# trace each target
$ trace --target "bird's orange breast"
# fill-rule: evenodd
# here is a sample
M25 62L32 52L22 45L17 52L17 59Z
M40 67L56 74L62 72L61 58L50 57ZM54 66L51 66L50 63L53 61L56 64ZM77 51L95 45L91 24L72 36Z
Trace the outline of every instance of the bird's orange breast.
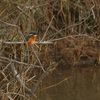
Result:
M29 45L35 44L37 37L38 36L32 36L30 39L29 37L28 44Z

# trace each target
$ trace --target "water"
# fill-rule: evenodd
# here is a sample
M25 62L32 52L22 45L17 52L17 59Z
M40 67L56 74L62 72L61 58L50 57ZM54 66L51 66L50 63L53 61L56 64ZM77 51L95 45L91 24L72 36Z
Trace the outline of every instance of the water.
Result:
M38 95L38 99L36 100L100 100L100 69L98 68L94 68L88 67L90 68L81 68L83 69L76 68L72 70L66 71L60 73L56 72L46 79L44 80L42 86L41 84L41 89L39 91L37 95Z

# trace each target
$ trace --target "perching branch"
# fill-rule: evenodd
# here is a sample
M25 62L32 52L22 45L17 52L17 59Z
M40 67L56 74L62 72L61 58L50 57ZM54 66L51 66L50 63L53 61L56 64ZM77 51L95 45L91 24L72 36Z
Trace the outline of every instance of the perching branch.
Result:
M21 44L26 44L28 43L23 41L21 42L16 41L14 42L4 41L0 40L0 43L6 44L10 45L8 44L18 44L16 45ZM46 41L43 41L39 42L34 43L36 44L52 44L54 42Z

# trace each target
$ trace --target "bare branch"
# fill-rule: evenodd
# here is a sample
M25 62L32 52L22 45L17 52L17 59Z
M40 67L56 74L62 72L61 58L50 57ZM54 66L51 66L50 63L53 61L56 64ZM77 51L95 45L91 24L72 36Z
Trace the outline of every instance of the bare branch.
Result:
M22 42L17 42L17 41L16 42L7 42L7 41L2 41L2 40L0 40L0 43L3 43L9 45L9 44L27 44L28 43L23 41ZM46 44L52 44L53 42L50 42L50 41L41 41L41 42L37 42L35 44L45 44L46 45ZM33 45L34 45L34 44Z

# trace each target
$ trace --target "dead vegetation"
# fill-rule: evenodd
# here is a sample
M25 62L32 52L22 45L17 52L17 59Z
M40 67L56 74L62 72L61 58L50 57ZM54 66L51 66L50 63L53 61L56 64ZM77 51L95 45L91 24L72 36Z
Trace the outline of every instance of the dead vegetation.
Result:
M18 1L12 0L2 0L0 3L0 100L33 100L38 99L39 93L47 89L58 86L68 79L73 76L73 71L77 72L76 69L87 69L91 70L91 68L95 69L95 68L99 69L100 63L100 34L99 36L100 30L100 4L99 0L41 0L16 0ZM24 35L27 35L30 31L34 31L34 30L38 32L38 40L35 45L29 46L24 41ZM50 98L52 97L46 96L49 97L42 100L56 100ZM70 100L75 100L71 98Z

